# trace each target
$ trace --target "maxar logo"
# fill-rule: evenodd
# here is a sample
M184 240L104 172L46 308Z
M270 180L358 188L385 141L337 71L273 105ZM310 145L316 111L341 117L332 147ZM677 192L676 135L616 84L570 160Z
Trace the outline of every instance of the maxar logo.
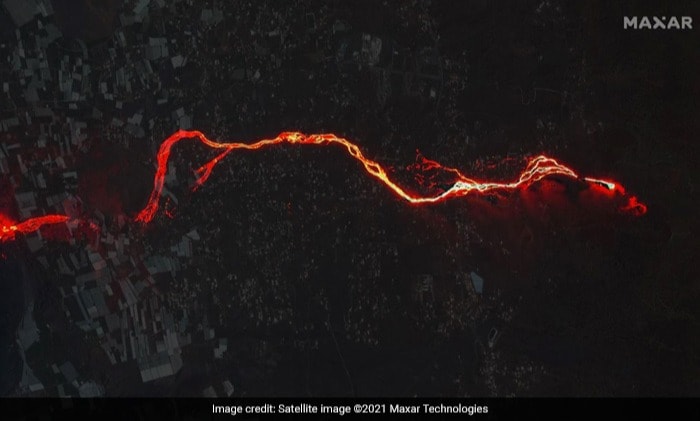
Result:
M669 17L663 16L640 16L642 17L634 16L624 16L623 21L623 28L626 29L683 29L692 29L692 16L682 16L678 17L674 16Z

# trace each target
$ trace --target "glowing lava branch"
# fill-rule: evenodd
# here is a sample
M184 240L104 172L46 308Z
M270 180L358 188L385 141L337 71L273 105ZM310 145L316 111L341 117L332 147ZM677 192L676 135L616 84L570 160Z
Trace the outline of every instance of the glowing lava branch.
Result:
M210 148L222 150L216 157L196 170L198 177L195 183L194 190L204 184L211 174L214 167L229 153L237 149L256 150L265 147L284 143L310 145L324 145L337 144L345 148L349 155L362 163L366 172L379 180L399 197L412 204L426 204L440 202L455 197L464 196L473 192L484 193L499 190L512 190L530 185L551 175L559 175L577 179L580 178L573 170L544 155L540 155L532 158L517 180L512 182L483 182L464 176L459 170L443 166L435 161L424 160L427 169L441 169L454 174L456 178L452 186L439 194L424 196L408 192L390 179L385 169L378 163L365 157L357 145L333 134L312 134L308 135L298 132L283 132L274 138L260 140L250 144L235 142L217 142L209 139L199 131L188 131L180 130L169 137L162 143L157 156L157 168L154 180L154 186L146 206L136 217L137 221L147 223L153 219L158 209L172 147L179 141L187 139L196 139ZM612 192L624 193L623 187L614 182L587 177L582 179L603 187ZM632 196L629 203L639 215L645 213L647 208Z

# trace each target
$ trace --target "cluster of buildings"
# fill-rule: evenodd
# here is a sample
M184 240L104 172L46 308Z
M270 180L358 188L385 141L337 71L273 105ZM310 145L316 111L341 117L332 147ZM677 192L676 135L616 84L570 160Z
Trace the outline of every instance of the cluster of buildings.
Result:
M164 1L141 0L132 9L121 12L119 27L110 39L90 46L80 39L66 40L57 25L51 0L25 1L3 0L2 7L15 24L14 40L4 40L0 47L9 58L4 70L13 77L3 78L0 120L0 175L8 180L14 195L12 206L2 212L15 210L20 220L51 213L64 214L76 219L60 227L39 231L25 235L22 239L43 274L55 280L67 320L94 340L102 350L106 360L117 370L136 367L141 381L146 383L174 375L183 368L182 348L190 345L196 332L212 345L212 359L226 352L226 340L215 336L212 327L199 323L194 326L189 309L159 289L186 268L201 237L196 229L187 230L167 251L147 252L125 226L129 224L128 215L109 215L109 222L98 210L86 209L80 197L80 154L88 150L97 137L141 139L154 125L154 115L145 121L143 107L133 106L142 103L150 90L157 91L155 107L168 107L168 94L160 80L165 65L173 71L186 65L187 59L169 37L142 37L132 25L144 21L150 12L166 6ZM62 396L90 396L104 394L104 386L94 379L93 373L81 372L86 366L85 361L29 361L25 359L22 379L18 387L19 394L52 394ZM33 304L30 300L17 336L23 358L33 347L42 346L40 331L33 319ZM181 106L171 111L175 127L191 128L191 118ZM220 10L202 12L202 25L213 25L222 19ZM35 372L47 372L36 364L48 364L52 377L39 379ZM48 247L58 229L64 246ZM91 220L88 236L77 235L86 228L79 220ZM173 173L168 180L171 186L178 183ZM106 118L111 127L101 132Z

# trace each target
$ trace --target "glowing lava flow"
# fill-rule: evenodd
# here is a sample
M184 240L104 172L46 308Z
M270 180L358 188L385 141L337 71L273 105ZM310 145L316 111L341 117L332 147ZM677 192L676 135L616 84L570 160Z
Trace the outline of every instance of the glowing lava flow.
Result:
M195 171L199 177L195 184L195 189L199 187L207 180L216 164L230 152L237 149L256 150L265 147L283 143L311 145L320 145L337 144L343 146L351 156L361 162L368 174L378 179L399 197L412 204L424 204L440 202L453 197L464 196L473 192L483 193L496 190L512 190L529 185L551 175L560 175L578 179L579 177L573 170L544 155L537 156L530 161L517 180L509 183L491 182L482 182L466 177L457 169L445 167L434 161L425 160L425 163L432 169L438 168L455 174L456 179L450 188L439 194L431 196L421 196L409 193L390 179L385 170L380 164L364 156L356 144L332 134L314 134L308 135L298 132L283 132L274 138L262 140L249 144L235 142L223 143L212 141L199 131L186 131L180 130L172 135L162 143L157 156L157 169L154 181L154 186L146 206L136 217L137 221L148 223L153 219L157 211L167 169L167 165L172 147L178 142L185 139L197 139L208 147L224 151ZM610 191L624 194L623 187L615 182L586 177L585 181L603 186ZM644 205L631 198L638 213L642 214L647 210Z
M30 233L36 231L45 225L50 225L65 222L67 222L70 218L64 215L49 215L31 218L21 223L16 223L7 219L0 215L0 241L13 240L17 233Z
M216 157L196 170L197 179L194 188L196 189L205 183L218 163L228 154L237 149L256 150L268 146L280 144L324 145L337 144L345 148L350 155L361 163L367 173L380 181L400 198L414 205L436 203L455 197L464 196L474 192L481 193L515 189L528 186L546 177L557 175L578 179L601 186L611 193L625 194L624 188L616 182L586 177L581 179L573 170L551 158L541 155L532 158L517 180L510 182L485 182L466 177L459 170L443 166L435 161L423 160L424 168L428 170L438 169L454 174L454 182L449 188L438 194L425 196L410 193L390 179L385 169L378 163L365 157L357 145L333 134L312 134L308 135L298 132L283 132L274 138L260 140L250 144L234 142L218 142L210 140L202 132L179 130L164 141L161 145L157 155L157 168L153 183L153 188L146 205L138 214L134 220L144 223L152 221L158 210L172 147L181 140L196 139L210 148L222 151ZM60 215L48 215L31 219L18 224L0 219L0 241L14 238L15 233L20 232L27 233L38 229L43 225L65 222L70 218ZM642 214L646 212L646 206L638 202L636 197L630 197L627 204L621 209Z

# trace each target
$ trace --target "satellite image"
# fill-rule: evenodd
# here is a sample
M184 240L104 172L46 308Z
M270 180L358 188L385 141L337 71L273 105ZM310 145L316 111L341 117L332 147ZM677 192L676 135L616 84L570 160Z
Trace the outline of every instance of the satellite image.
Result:
M526 1L232 0L0 0L0 397L347 397L687 397L700 395L700 273L698 269L699 195L700 2Z

